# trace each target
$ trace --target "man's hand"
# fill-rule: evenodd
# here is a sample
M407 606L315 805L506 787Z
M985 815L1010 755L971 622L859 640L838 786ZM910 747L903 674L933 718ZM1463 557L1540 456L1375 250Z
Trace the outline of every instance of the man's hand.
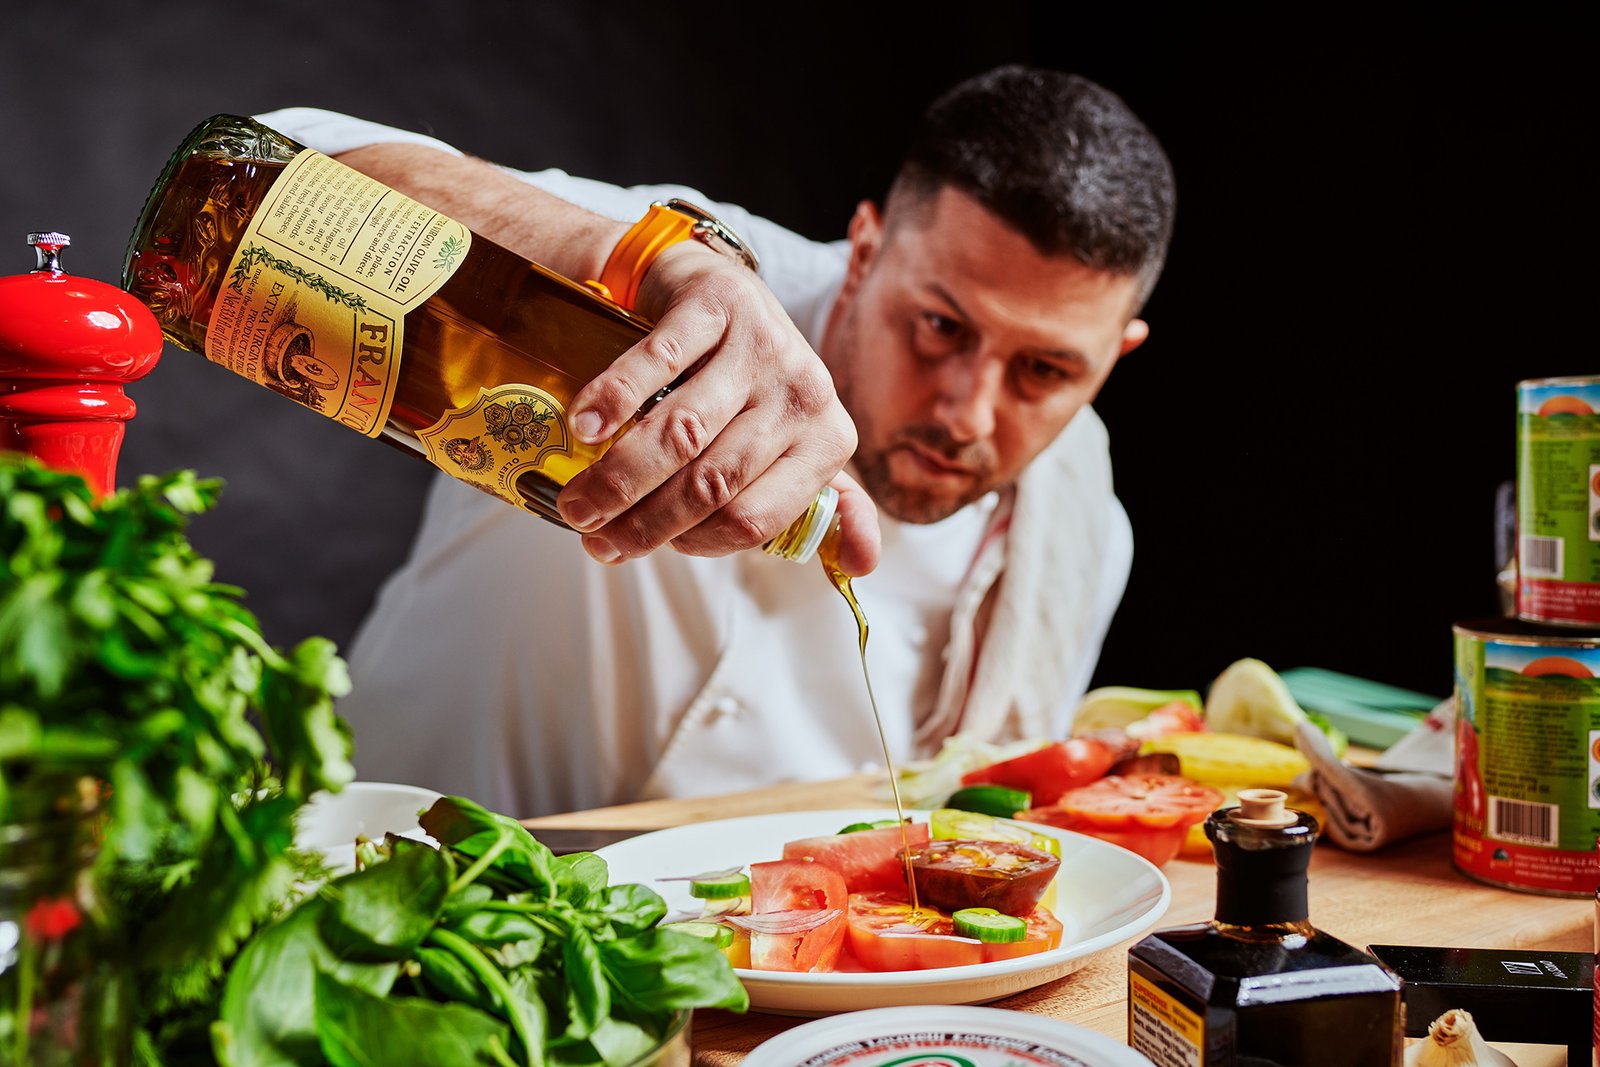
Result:
M835 394L831 377L765 284L743 266L691 240L664 250L646 273L638 300L640 313L658 322L655 330L579 393L572 408L574 433L589 443L604 440L685 370L701 363L692 378L659 403L593 466L576 476L557 499L566 522L586 532L584 546L598 559L620 562L668 544L691 555L722 555L760 545L802 514L822 485L831 481L841 491L839 563L853 577L875 568L881 546L875 508L863 490L840 472L856 449L855 429ZM628 224L583 210L484 161L411 144L383 143L340 153L338 159L454 218L483 236L572 279L595 278Z
M656 328L580 392L572 405L573 432L588 443L604 440L660 390L694 367L693 374L658 403L598 461L572 479L556 502L565 521L583 532L585 549L602 562L620 562L668 544L687 554L715 556L756 547L779 533L806 510L821 485L832 482L841 492L840 566L853 576L868 572L878 563L879 539L875 510L863 490L840 472L855 450L856 433L836 394L829 373L767 287L745 267L695 242L667 248L650 267L639 296L640 312L656 321Z

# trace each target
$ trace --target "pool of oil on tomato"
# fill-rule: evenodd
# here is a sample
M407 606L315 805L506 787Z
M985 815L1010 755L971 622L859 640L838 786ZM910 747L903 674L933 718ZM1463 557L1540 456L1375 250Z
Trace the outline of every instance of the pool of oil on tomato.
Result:
M869 628L867 619L854 593L850 576L840 568L837 551L841 524L837 518L819 548L818 554L830 581L845 599L856 621L858 632L858 647L867 691L883 753L902 839L902 853L911 908L910 922L916 922L921 915L911 858L911 851L905 812L898 785L898 778L871 683L866 657Z

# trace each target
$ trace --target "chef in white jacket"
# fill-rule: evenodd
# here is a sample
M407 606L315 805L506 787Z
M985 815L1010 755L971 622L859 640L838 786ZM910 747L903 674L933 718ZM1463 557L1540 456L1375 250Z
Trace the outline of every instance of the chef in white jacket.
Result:
M614 187L555 171L509 172L428 137L317 109L289 108L256 117L265 124L376 176L499 242L576 276L610 249L574 256L517 234L517 198L550 194L594 212L605 241L672 196L706 207L760 254L760 279L825 366L860 439L849 469L878 507L881 561L854 585L871 627L866 658L895 760L931 755L956 731L993 741L1062 735L1089 679L1132 563L1132 532L1113 490L1106 431L1089 405L1118 360L1148 336L1139 313L1160 271L1171 232L1174 196L1170 167L1156 139L1113 93L1075 75L1011 67L969 79L938 100L884 204L862 201L841 240L821 244L681 186ZM411 556L385 585L348 651L354 688L337 709L354 727L358 775L456 792L517 816L851 774L883 761L848 607L820 570L716 542L700 527L651 552L642 527L616 518L615 485L573 481L559 506L580 537L442 475L434 479Z

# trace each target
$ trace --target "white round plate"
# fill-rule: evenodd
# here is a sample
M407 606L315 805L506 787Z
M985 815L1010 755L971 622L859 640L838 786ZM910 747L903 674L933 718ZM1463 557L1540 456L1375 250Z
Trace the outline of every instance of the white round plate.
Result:
M295 847L320 853L335 875L353 871L355 842L358 835L380 840L387 832L438 845L418 824L418 816L443 795L435 791L403 784L357 781L348 784L337 793L317 792L296 814Z
M904 1006L842 1013L806 1023L763 1042L746 1057L743 1067L877 1067L886 1063L968 1064L972 1067L1152 1067L1150 1059L1105 1035L1044 1016L993 1008Z
M1057 949L1010 960L951 968L885 972L793 973L734 968L748 991L753 1008L777 1014L809 1015L916 1004L974 1004L995 1000L1067 975L1101 952L1151 929L1170 906L1170 885L1158 869L1137 854L1091 837L1031 823L1033 829L1060 839L1063 864L1057 878L1057 916L1064 924L1062 944ZM639 883L652 887L666 899L670 915L698 910L701 903L688 895L688 884L682 876L779 858L785 841L834 833L850 822L893 818L893 811L859 809L770 814L692 824L646 834L597 850L609 865L612 884ZM917 821L927 821L928 811L908 812Z

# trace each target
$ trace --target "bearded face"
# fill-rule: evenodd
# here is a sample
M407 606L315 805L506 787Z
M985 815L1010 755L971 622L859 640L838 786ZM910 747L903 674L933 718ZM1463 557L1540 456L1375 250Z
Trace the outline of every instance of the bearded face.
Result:
M908 217L885 224L874 205L862 204L851 224L851 265L826 329L820 351L858 431L855 471L882 511L903 522L935 523L996 488L1009 485L1097 393L1118 357L1140 344L1148 330L1142 320L1127 318L1137 294L1137 279L1090 269L1071 257L1042 255L1024 238L969 197L948 188Z

